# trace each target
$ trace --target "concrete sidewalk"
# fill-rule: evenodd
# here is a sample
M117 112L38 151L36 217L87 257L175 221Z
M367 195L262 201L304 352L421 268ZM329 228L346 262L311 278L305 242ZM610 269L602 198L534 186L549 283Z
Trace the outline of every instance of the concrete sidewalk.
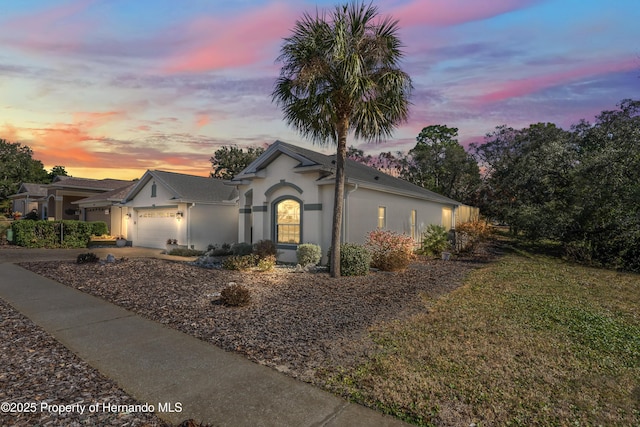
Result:
M122 389L141 402L151 404L170 403L174 409L177 403L182 404L182 413L157 413L162 418L175 424L190 418L217 426L403 426L403 422L341 399L308 384L296 380L269 368L252 363L239 355L223 351L217 347L139 316L105 301L37 275L8 262L1 262L0 267L0 297L27 316L64 345L106 376L116 381Z

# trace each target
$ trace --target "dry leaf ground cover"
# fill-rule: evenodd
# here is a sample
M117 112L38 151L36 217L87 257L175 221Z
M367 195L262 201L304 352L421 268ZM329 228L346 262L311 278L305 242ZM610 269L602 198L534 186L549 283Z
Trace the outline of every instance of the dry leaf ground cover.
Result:
M268 273L242 272L201 268L186 263L152 259L130 259L114 263L80 264L73 262L52 262L22 263L24 267L65 284L107 300L132 311L217 345L226 350L239 352L256 362L273 367L303 380L316 383L324 381L317 376L318 371L351 364L368 353L373 346L367 332L371 326L387 321L404 318L424 310L424 298L436 298L460 286L468 272L486 263L491 255L484 250L477 253L451 261L422 258L404 272L388 273L381 272L362 277L345 277L335 280L326 273L296 273L290 268L280 268ZM244 307L228 307L219 303L218 293L231 282L244 285L251 290L251 303Z
M0 299L0 383L0 402L20 404L47 403L50 410L41 410L42 407L22 409L9 414L3 410L0 414L0 425L20 427L35 426L82 426L86 425L101 426L164 427L165 423L153 414L100 411L80 415L72 413L62 414L55 413L55 405L64 405L79 403L88 406L94 403L105 403L115 405L134 405L139 403L124 392L111 380L103 376L76 356L27 318Z

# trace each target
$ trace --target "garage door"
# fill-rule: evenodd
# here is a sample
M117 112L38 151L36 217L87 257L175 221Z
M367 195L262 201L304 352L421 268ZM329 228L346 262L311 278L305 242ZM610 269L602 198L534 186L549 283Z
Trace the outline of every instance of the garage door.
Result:
M137 238L132 242L135 246L164 249L168 238L174 239L177 238L177 231L176 208L171 209L144 209L138 210L137 217Z
M88 222L98 221L102 221L106 222L108 229L110 229L110 219L109 214L105 213L110 211L108 207L101 207L97 208L85 208L85 220Z

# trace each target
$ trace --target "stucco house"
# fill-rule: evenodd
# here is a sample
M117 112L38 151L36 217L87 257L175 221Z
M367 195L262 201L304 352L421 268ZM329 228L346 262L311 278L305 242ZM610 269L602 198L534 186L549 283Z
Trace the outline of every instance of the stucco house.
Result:
M79 219L85 221L103 221L108 225L109 235L127 237L128 209L122 205L122 201L132 188L135 186L136 182L132 181L126 185L107 192L100 193L72 202L72 204L78 206L80 211L79 215Z
M330 156L280 141L276 141L258 158L230 182L238 187L239 202L238 241L255 242L264 239L274 240L281 254L279 259L283 261L295 261L295 252L299 243L314 243L320 245L325 255L330 246L335 178L335 155ZM461 203L354 161L347 160L345 171L346 178L342 240L346 242L363 243L368 232L380 228L407 234L419 239L423 230L430 224L439 224L448 229L455 226L456 221L465 221L477 213L477 209L462 205Z
M132 183L132 181L113 179L92 179L63 176L54 177L53 183L46 185L47 191L46 199L40 209L40 217L44 219L61 220L105 220L98 215L90 215L90 218L82 218L80 208L76 202L89 197L122 188Z
M237 192L234 187L226 185L223 180L155 170L148 170L122 200L125 221L123 234L136 246L154 248L165 248L168 239L176 240L179 245L200 250L206 249L209 244L231 243L236 241L238 225L237 202Z
M11 212L20 212L22 216L26 215L35 209L36 211L40 212L40 208L47 196L47 189L45 184L29 183L22 183L15 194L8 196L11 201Z

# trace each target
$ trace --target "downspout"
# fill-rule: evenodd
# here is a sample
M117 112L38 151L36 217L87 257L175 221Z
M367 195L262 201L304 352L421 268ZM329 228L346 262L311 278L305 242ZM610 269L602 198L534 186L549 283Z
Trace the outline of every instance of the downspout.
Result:
M191 222L192 224L191 217L191 209L197 205L194 201L188 208L187 211L187 248L191 250Z
M344 215L342 223L343 223L343 232L341 233L342 237L342 243L346 242L346 237L348 236L349 214L348 216L349 208L348 200L350 195L358 189L358 183L355 183L354 188L345 192L344 209Z

